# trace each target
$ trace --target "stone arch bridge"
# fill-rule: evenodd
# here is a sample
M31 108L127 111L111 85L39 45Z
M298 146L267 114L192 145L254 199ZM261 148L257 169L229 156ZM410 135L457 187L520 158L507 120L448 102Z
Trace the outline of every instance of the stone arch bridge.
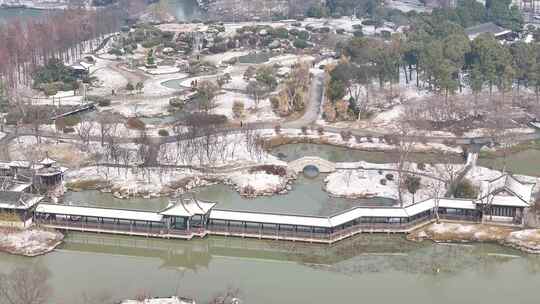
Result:
M317 168L321 173L328 173L336 171L336 163L323 159L319 157L311 156L306 156L293 161L289 163L289 167L296 172L302 172L306 166L313 166Z

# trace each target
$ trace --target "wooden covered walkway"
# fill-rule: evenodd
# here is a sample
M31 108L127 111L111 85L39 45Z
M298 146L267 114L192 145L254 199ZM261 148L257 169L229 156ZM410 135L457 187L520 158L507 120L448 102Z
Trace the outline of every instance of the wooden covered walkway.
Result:
M204 202L188 205L176 205L157 212L134 210L42 204L38 206L34 214L34 223L47 227L67 231L102 233L160 238L189 239L211 235L318 243L334 243L361 233L406 233L434 220L435 216L435 205L433 200L427 200L404 208L396 207L378 208L358 207L327 217L212 209L214 203ZM473 201L444 199L439 202L439 213L441 218L471 221L479 221L481 216Z

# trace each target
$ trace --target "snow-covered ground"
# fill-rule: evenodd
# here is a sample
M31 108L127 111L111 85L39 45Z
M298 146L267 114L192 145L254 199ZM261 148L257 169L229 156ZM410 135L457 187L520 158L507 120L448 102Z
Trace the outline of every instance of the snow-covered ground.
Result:
M51 158L53 158L63 164L69 166L78 166L89 161L95 153L101 152L99 145L87 145L83 151L80 143L69 140L63 140L58 142L54 139L42 137L39 144L35 136L23 136L11 141L8 148L9 154L11 159L20 160L39 160L45 157L47 152Z
M126 168L111 168L91 166L68 171L65 177L68 187L78 189L79 185L87 184L90 182L97 184L108 184L109 186L101 190L113 193L114 197L125 198L135 196L152 197L165 196L173 193L176 189L175 185L186 178L194 178L197 174L183 170L162 170L154 168L140 168L136 167Z
M500 171L479 166L475 166L466 174L465 178L469 179L475 186L480 186L480 181L485 181L492 180L501 176L503 173ZM531 176L515 174L516 175L512 175L522 182L527 183L535 183L535 187L533 189L533 193L540 192L540 177Z
M468 131L463 134L463 137L481 137L490 136L493 132L493 130L491 130L483 128L478 128L480 129L475 129ZM537 131L533 128L525 127L521 128L513 128L507 129L505 130L505 134L525 134L534 133Z
M119 72L109 67L108 65L113 64L110 60L106 60L99 58L95 58L96 61L93 67L90 68L90 75L96 77L98 80L96 87L90 87L87 94L94 95L108 95L112 93L112 90L118 91L126 87L128 80Z
M54 250L59 245L60 245L63 239L63 235L59 232L50 230L43 230L38 228L34 228L25 230L16 230L4 228L0 228L0 251L6 252L11 254L27 256L36 256L45 254Z
M504 240L502 243L529 253L533 253L540 254L540 229L527 229L525 230L515 231L510 233Z
M338 163L338 168L342 168L333 173L329 174L324 181L324 188L330 195L339 197L358 198L384 197L399 200L398 183L397 167L397 164L380 164L370 163L362 161L355 163ZM419 170L417 164L412 163L408 163L403 167L410 171L417 172L421 183L420 187L414 196L405 189L402 190L402 198L404 205L408 205L433 197L437 189L439 195L443 195L446 189L442 183L427 176L434 176L438 177L442 174L441 165L430 165L426 164L424 170ZM455 165L457 170L464 166L460 165ZM342 169L345 168L360 168L364 169Z
M226 166L229 167L246 166L266 163L267 164L285 165L285 163L267 152L247 144L247 134L235 133L222 136L212 141L208 153L202 149L198 149L192 150L194 143L189 141L183 141L179 143L171 143L163 144L157 160L162 164L181 165L207 166L222 167Z
M93 166L70 170L66 175L66 182L76 188L78 184L84 184L92 181L110 185L107 190L114 193L116 197L141 196L163 196L168 195L178 189L180 183L185 189L205 185L206 178L244 186L251 185L262 193L268 193L277 187L277 183L283 184L284 180L274 181L264 181L263 177L274 178L256 174L251 176L246 171L242 171L246 179L239 177L237 171L246 169L251 166L263 164L273 164L286 166L286 164L266 152L246 145L246 134L230 134L211 144L211 150L207 153L201 149L192 149L194 142L184 142L163 144L158 154L158 160L161 164L207 166L219 168L216 174L203 174L195 170L176 168L165 169L132 167L128 168L106 168ZM134 165L133 160L129 164ZM132 147L135 152L137 148ZM188 180L189 184L184 185Z
M299 129L282 129L279 135L284 138L299 140L300 142L304 139L339 146L363 150L376 151L387 151L396 150L396 146L386 143L382 137L358 137L358 139L353 136L345 141L339 133L324 132L321 136L316 130L307 130L307 134L303 134ZM418 142L413 145L412 150L415 152L431 152L454 153L461 153L462 151L461 147L454 147L436 143L422 143ZM261 130L262 136L269 138L276 136L274 130L266 129L268 130Z
M280 119L273 111L269 99L267 98L260 100L258 106L254 99L246 94L228 91L215 97L215 101L216 107L212 109L212 114L219 114L227 116L229 120L236 120L246 122L270 122L277 121ZM238 118L234 117L232 108L236 101L242 102L244 105L244 113L242 117Z
M143 66L137 68L140 69L140 70L151 75L156 75L171 74L180 72L180 68L179 68L175 66L158 66L155 68L147 68Z
M482 224L475 224L455 223L441 222L430 224L410 233L406 238L416 241L421 241L427 239L437 242L497 242L503 245L508 246L530 253L540 254L540 229L532 229L516 230L517 228L502 226L498 226Z
M313 56L309 55L283 54L285 55L274 56L276 57L271 57L267 63L272 65L274 64L278 64L282 66L285 66L290 67L298 63L312 63L315 59Z
M74 91L70 90L71 91L60 91L56 94L51 96L35 96L32 100L33 105L60 105L65 106L69 105L74 106L83 104L83 95L76 95Z
M156 298L146 299L141 301L137 300L126 300L120 303L123 304L192 304L196 303L194 301L190 301L176 297L172 297L168 298Z
M267 172L257 172L240 171L229 174L228 183L232 184L239 193L244 196L251 197L263 195L273 195L277 193L283 194L292 188L288 184L296 177L293 175L285 176L281 176L265 173Z
M500 226L477 224L454 223L444 222L433 223L417 230L408 235L408 239L419 241L427 239L439 242L455 242L478 241L482 242L491 241L497 241L502 242L515 228Z

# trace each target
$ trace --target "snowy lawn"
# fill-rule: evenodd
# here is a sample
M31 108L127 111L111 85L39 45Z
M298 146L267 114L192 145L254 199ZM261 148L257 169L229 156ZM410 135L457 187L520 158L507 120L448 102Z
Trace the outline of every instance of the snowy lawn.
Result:
M69 140L62 140L58 143L55 139L47 138L42 138L39 144L35 136L23 136L11 141L8 147L10 158L16 160L38 160L44 158L47 152L50 157L69 167L76 166L89 162L95 154L101 151L100 147L98 144L85 146L82 150L82 144Z
M265 122L276 121L280 119L273 111L270 102L268 98L259 101L258 106L252 97L241 93L227 91L225 93L218 95L215 99L216 107L212 109L212 114L219 114L227 116L229 120L234 120L246 122ZM232 108L236 101L242 102L244 105L244 113L242 117L238 118L234 117Z
M423 227L409 234L407 238L411 240L422 241L420 240L429 239L438 242L456 242L479 241L483 242L492 241L502 241L516 229L511 227L479 224L473 224L455 223L442 222L438 223L433 223Z
M263 195L272 195L277 193L282 194L286 193L290 188L289 183L295 178L294 174L283 176L275 175L264 172L252 172L242 171L240 172L235 172L228 175L228 183L232 184L235 188L242 196L253 197Z
M261 131L264 137L268 139L279 139L300 142L314 142L322 144L327 144L356 149L370 151L389 151L396 150L397 146L386 143L382 137L375 137L351 136L351 138L345 139L338 133L329 132L323 131L323 134L319 134L317 130L308 129L306 134L303 134L299 129L282 129L279 135L275 135L275 130L267 129ZM426 143L426 144L418 142L413 145L412 152L427 152L458 153L462 153L462 148L458 146L452 146L436 143Z
M120 303L123 304L194 304L194 302L192 301L187 301L183 299L181 299L177 297L173 297L169 298L156 298L146 299L141 301L137 300L126 300Z
M324 181L324 188L330 195L338 197L359 198L384 197L399 200L398 183L398 177L397 172L392 171L397 169L397 164L382 164L370 163L362 161L355 163L338 163L337 166L342 169L328 175ZM430 165L426 164L424 170L417 169L417 164L411 163L407 163L405 169L418 173L417 177L420 177L420 187L414 196L406 189L402 189L402 198L405 205L409 205L415 202L419 202L434 196L434 187L438 187L439 193L443 194L446 190L444 186L436 180L427 176L435 176L440 177L445 173L441 171L440 165ZM346 168L358 168L358 166L365 169L352 169L342 170ZM457 171L463 165L455 165Z
M179 68L175 66L157 66L156 68L152 68L140 67L137 68L144 72L151 75L159 75L176 73L180 72L180 68Z

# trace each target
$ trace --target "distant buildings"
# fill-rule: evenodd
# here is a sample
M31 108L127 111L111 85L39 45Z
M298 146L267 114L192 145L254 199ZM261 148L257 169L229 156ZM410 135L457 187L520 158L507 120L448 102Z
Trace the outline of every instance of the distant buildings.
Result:
M27 161L22 161L0 162L0 226L8 226L20 228L25 228L32 224L32 217L36 206L41 202L47 198L54 199L62 195L64 190L63 183L63 177L66 169L56 165L56 161L46 158L38 163L34 163Z
M491 22L487 22L489 23L484 23L470 27L465 29L465 33L470 40L474 40L478 36L486 33L493 34L497 39L502 40L512 40L515 38L516 34L510 30L497 25Z
M67 169L57 165L55 161L49 158L46 158L37 163L33 163L29 161L20 161L0 162L0 191L9 191L18 192L37 193L45 195L51 198L57 197L63 195L63 179L64 173Z

